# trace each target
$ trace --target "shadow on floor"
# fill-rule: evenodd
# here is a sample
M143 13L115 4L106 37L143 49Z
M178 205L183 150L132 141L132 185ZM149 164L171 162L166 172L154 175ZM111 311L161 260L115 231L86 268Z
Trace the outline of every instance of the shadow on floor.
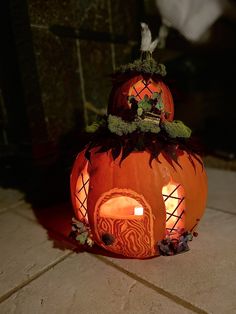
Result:
M91 249L90 247L84 248L78 245L78 242L68 237L71 231L71 223L73 215L73 211L70 199L70 174L73 163L79 149L71 150L70 147L63 147L59 154L53 155L51 161L47 160L40 160L40 163L34 164L30 158L21 157L13 154L9 154L4 157L0 158L0 186L4 188L8 188L20 190L24 195L25 202L30 204L33 210L38 223L47 231L48 238L52 243L53 247L62 250L71 250L78 253L86 251L95 254L124 258L120 256L110 253L95 245Z
M111 253L101 248L95 244L92 248L88 247L89 246L84 247L80 245L79 246L77 241L70 238L69 235L71 231L71 223L73 215L72 205L68 202L55 205L48 207L39 207L41 208L34 207L33 209L38 222L47 230L49 240L53 241L53 247L63 250L69 249L77 253L88 252L94 254L98 254L103 256L112 257L116 257L125 259L125 257L123 256Z

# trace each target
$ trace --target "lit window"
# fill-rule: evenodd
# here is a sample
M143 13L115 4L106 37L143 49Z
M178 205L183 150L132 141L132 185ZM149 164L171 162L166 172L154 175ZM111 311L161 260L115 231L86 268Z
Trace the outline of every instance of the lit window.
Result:
M161 89L158 83L156 83L152 80L144 81L146 80L141 80L139 81L133 85L131 87L128 94L130 96L134 96L137 101L139 101L143 99L146 94L149 98L150 97L152 96L154 92L161 92Z
M76 188L75 196L76 200L76 204L77 218L82 221L84 221L87 223L88 223L87 204L88 193L89 187L89 175L87 170L88 166L88 162L87 162L79 177L77 181Z
M142 206L138 201L133 198L126 196L114 196L116 197L112 197L103 203L100 207L100 216L103 217L107 217L119 219L125 218L129 218L133 217L134 218L137 216L143 216L144 210Z
M167 234L171 237L175 237L179 235L179 230L183 229L184 227L184 214L185 208L184 191L183 187L179 184L172 181L171 182L164 186L162 190L163 199L165 203L166 211L166 228Z

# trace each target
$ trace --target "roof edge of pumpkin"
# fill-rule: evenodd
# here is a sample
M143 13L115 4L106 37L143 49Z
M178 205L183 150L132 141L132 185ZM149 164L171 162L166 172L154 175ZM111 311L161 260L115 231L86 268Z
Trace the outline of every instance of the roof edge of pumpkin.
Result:
M116 69L115 74L130 73L134 72L137 73L149 74L154 75L152 74L157 74L161 76L165 76L167 74L165 65L161 63L156 62L153 58L149 58L145 59L139 58L141 59L137 59L132 62L125 65L122 65Z

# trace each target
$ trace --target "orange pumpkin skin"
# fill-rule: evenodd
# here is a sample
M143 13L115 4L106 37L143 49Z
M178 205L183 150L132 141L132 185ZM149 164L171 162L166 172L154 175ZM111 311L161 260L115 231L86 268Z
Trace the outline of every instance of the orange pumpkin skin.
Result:
M108 114L116 115L125 118L127 110L131 108L128 100L128 96L135 95L133 88L139 82L150 82L149 89L145 89L143 90L142 86L137 88L137 92L141 91L141 97L138 98L139 101L147 93L149 97L154 92L162 92L162 98L164 105L164 110L169 113L167 120L169 121L173 121L174 113L174 108L173 99L171 93L169 89L159 78L151 77L147 77L143 75L137 75L130 79L120 83L116 83L113 87L111 92L110 97L108 108Z
M178 160L180 166L175 165L175 169L168 163L161 153L158 158L160 162L153 160L151 169L149 163L150 155L147 151L141 152L132 152L119 166L120 160L119 156L114 162L110 151L106 153L95 153L98 148L91 150L91 164L86 160L84 155L85 151L81 152L75 161L71 176L71 193L72 201L76 216L79 220L83 220L83 218L78 210L78 192L80 188L80 183L78 179L86 164L89 177L89 187L87 193L87 204L88 220L95 242L105 249L128 257L145 258L158 255L157 243L165 238L166 234L166 209L162 194L163 187L171 180L181 185L184 191L184 200L185 204L184 213L184 230L193 232L203 214L206 205L207 187L207 179L205 171L201 164L194 159L195 169L189 160L187 153L183 151ZM141 217L101 217L101 210L103 203L117 195L130 196L140 203L145 211ZM114 242L106 246L102 240L103 233L111 234L114 238Z

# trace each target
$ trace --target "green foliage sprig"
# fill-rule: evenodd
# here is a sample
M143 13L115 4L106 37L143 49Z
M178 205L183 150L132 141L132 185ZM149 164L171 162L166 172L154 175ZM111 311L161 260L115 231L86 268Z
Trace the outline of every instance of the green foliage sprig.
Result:
M69 237L74 239L80 243L81 245L85 245L86 244L91 247L93 246L94 242L92 238L92 234L89 226L73 217L72 220L72 230L69 236Z

